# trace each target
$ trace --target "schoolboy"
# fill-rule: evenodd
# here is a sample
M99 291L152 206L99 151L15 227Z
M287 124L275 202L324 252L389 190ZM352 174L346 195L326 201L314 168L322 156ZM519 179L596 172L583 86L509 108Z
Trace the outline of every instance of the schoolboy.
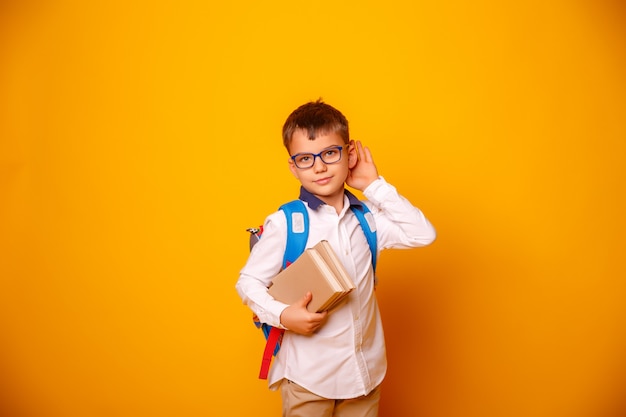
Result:
M290 156L288 162L290 171L301 182L300 199L306 203L309 220L308 248L325 239L332 245L357 287L349 296L347 302L331 313L310 313L305 307L311 299L311 293L303 294L299 302L288 306L272 298L267 291L272 279L280 270L286 245L287 227L284 212L278 211L266 217L262 239L254 246L235 286L243 301L265 323L286 329L281 347L269 376L270 389L281 389L284 417L377 416L381 384L386 371L385 345L381 321L374 290L375 284L369 247L358 220L349 208L353 205L367 204L373 214L379 250L391 248L412 248L430 244L435 238L435 231L424 215L379 175L370 150L359 142L350 140L348 122L342 112L319 100L301 106L291 113L283 127L283 142ZM368 201L362 202L345 189L345 185L361 191Z

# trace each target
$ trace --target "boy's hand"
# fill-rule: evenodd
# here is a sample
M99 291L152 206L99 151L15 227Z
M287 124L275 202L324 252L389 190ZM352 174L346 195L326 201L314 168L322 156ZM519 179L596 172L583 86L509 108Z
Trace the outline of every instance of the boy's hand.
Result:
M377 169L375 165L369 148L363 146L361 142L350 140L350 146L355 148L356 155L357 157L356 164L351 167L346 182L347 185L362 192L366 188L379 177Z
M280 317L281 324L289 330L299 334L308 336L315 332L323 323L327 315L327 312L317 313L311 313L306 308L312 298L312 295L309 291L302 299L284 309Z

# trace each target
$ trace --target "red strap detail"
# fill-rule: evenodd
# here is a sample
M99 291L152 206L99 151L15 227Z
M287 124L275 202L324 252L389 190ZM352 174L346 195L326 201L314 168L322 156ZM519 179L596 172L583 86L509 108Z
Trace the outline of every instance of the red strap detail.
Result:
M279 344L283 334L284 330L276 327L272 327L268 336L264 352L259 376L259 379L267 379L273 353L277 344Z

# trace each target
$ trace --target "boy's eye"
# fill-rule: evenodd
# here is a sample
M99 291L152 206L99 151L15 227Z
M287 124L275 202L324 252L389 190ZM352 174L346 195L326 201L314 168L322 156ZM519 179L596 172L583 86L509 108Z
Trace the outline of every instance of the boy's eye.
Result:
M299 163L306 163L310 161L312 157L312 154L306 154L298 156L297 161Z
M331 157L329 158L336 157L338 153L338 150L336 149L330 149L325 151L325 157Z

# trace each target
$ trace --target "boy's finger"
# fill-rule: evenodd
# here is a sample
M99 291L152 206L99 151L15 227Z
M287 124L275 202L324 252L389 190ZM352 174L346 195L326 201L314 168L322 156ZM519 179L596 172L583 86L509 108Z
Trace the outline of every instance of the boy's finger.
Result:
M363 156L365 161L369 163L372 163L373 161L372 154L369 147L365 146L363 148Z
M311 292L307 292L303 298L302 299L301 304L305 307L309 304L312 299L312 295Z

